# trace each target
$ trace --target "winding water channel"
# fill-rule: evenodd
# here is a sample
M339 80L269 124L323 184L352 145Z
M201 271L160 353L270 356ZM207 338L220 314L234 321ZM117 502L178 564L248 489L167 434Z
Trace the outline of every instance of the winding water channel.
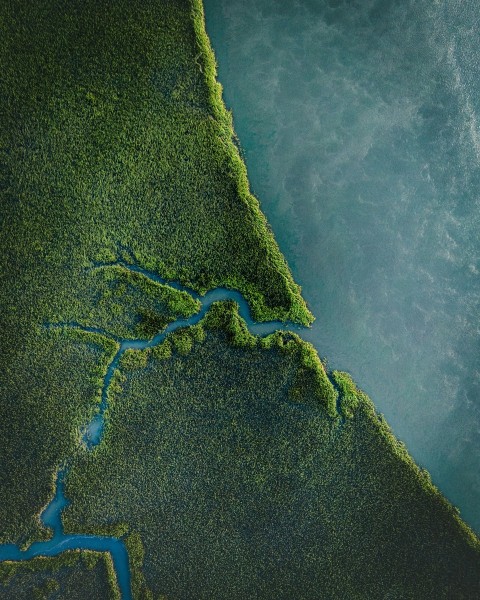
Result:
M100 328L88 327L76 322L46 324L47 327L64 328L72 328L101 335L117 342L119 347L109 364L103 381L101 401L98 411L83 430L83 440L88 450L92 449L102 441L104 432L105 412L108 407L108 389L116 368L124 352L130 349L144 350L160 344L171 332L199 323L214 302L232 300L238 304L240 316L244 319L250 332L254 335L262 337L269 335L280 329L299 333L304 327L291 323L273 321L260 323L253 320L248 303L240 292L221 287L209 291L203 296L178 282L165 280L155 273L128 263L116 262L94 265L96 269L122 266L124 268L143 275L154 281L188 293L202 304L199 312L187 318L174 321L151 339L132 339L115 336ZM122 600L131 600L131 577L127 551L124 543L120 538L79 534L64 534L62 522L62 511L70 504L64 493L65 478L68 474L68 463L60 467L56 479L55 494L40 516L42 523L54 532L48 541L36 542L23 551L14 544L0 544L0 561L26 561L38 556L56 556L68 550L89 550L103 552L109 552L113 560Z

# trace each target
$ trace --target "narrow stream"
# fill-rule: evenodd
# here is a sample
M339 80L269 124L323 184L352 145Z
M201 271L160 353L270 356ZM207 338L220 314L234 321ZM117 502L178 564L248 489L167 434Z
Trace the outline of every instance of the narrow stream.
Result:
M53 537L47 541L35 542L24 552L17 546L13 544L0 545L0 561L26 561L38 556L45 556L50 557L57 556L68 550L88 550L102 552L109 552L112 557L122 600L132 600L128 555L123 541L116 538L92 535L76 534L64 534L61 519L61 514L63 510L69 503L64 494L64 481L66 470L62 468L57 475L55 495L41 515L42 523L53 530Z
M295 324L275 321L258 323L252 319L248 304L240 292L221 287L209 291L203 296L177 282L172 282L162 278L152 272L125 262L96 264L94 268L122 267L143 275L154 281L188 293L202 304L199 312L190 317L173 322L152 338L148 340L120 338L107 332L101 328L87 327L75 322L47 324L46 327L73 328L97 334L116 341L120 346L108 366L103 385L99 410L83 430L83 441L89 451L100 443L103 438L105 421L105 412L108 407L108 389L116 368L124 352L130 349L142 350L159 345L171 332L199 323L214 302L232 300L238 304L240 316L244 319L250 332L254 335L262 337L269 335L280 329L292 331L298 333L306 328ZM132 600L131 579L127 552L123 541L117 538L92 535L74 534L64 534L62 522L62 512L69 503L64 493L65 478L68 472L68 466L64 465L58 471L54 496L40 515L42 523L53 531L53 535L48 541L36 542L24 551L14 544L0 544L0 561L25 561L38 556L56 556L67 550L90 550L110 553L113 560L122 600Z

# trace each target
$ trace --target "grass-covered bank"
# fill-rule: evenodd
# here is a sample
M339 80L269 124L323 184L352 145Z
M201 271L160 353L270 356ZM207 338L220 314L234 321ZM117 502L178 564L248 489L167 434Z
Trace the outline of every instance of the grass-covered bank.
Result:
M117 534L128 532L135 597L150 597L185 598L339 598L477 598L480 593L480 553L478 541L431 483L427 474L418 469L369 401L343 372L332 374L344 420L328 412L336 395L319 360L315 361L308 345L289 333L279 333L262 340L250 336L230 303L214 305L201 326L174 333L161 347L125 355L111 389L111 403L105 439L92 453L79 454L67 480L67 494L73 501L64 514L67 530Z
M55 558L38 557L25 562L8 561L0 563L0 597L5 600L52 600L56 599L81 600L91 599L106 600L121 600L112 561L110 555L91 551L69 551Z
M173 333L165 342L146 351L127 350L107 391L111 402L104 441L90 452L80 445L80 430L96 409L107 366L119 344L93 332L47 326L60 323L104 328L119 336L150 336L169 322L199 310L192 298L113 264L130 262L203 291L221 285L238 288L249 301L255 319L288 319L306 324L312 319L249 189L245 171L234 143L230 116L222 103L199 0L147 0L139 4L124 0L40 1L13 0L0 6L0 47L2 119L0 124L1 322L2 332L0 426L0 541L27 542L44 535L37 515L52 493L53 476L60 464L69 459L67 530L126 535L136 598L165 596L176 598L424 598L479 597L479 544L390 433L369 402L342 372L328 377L314 349L291 333L277 333L263 340L252 337L231 304L213 305L202 325Z
M234 144L230 116L223 106L213 58L203 26L201 2L185 0L148 0L139 4L123 0L87 0L81 3L62 0L16 0L0 3L0 232L1 244L0 327L1 331L0 382L0 541L25 541L40 534L35 516L51 495L52 473L77 447L79 426L87 421L98 396L97 349L50 336L41 328L45 323L72 322L106 328L120 335L146 336L172 319L195 310L193 302L118 269L92 270L95 261L110 262L120 259L155 270L161 275L181 280L201 291L220 284L243 290L257 319L286 318L307 323L311 318L255 200L249 192L245 170Z
M10 332L2 331L2 342L15 341L19 344L7 355L8 343L2 349L2 376L0 382L0 542L13 541L23 544L47 537L48 533L40 524L39 514L53 494L56 474L60 462L72 455L80 440L80 430L91 418L100 400L101 385L116 345L99 336L36 327L22 340L6 337Z
M116 256L127 247L141 266L150 266L166 277L183 280L201 291L224 284L241 290L250 301L257 319L281 317L304 322L312 320L254 198L249 192L246 171L235 146L230 116L221 101L221 88L215 80L215 62L205 33L201 3L197 0L148 0L139 6L125 1L88 0L80 4L56 0L33 3L15 0L2 6L2 92L4 112L1 137L3 187L9 226L19 229L25 248L21 261L29 261L34 253L48 264L78 268L79 263Z

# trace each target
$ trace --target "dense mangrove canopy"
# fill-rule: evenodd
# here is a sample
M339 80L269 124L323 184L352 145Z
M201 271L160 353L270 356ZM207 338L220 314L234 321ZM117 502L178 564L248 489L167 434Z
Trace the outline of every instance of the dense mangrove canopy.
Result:
M199 313L202 293L220 286L241 291L256 321L278 320L307 325L313 320L248 184L229 113L223 104L199 0L38 0L13 0L0 4L0 222L2 246L0 393L0 542L26 546L51 534L38 517L53 495L57 472L67 464L65 530L122 537L128 550L134 598L238 598L478 598L480 594L480 543L416 465L347 374L327 371L314 348L292 332L278 332L263 338L252 336L233 302L214 303L200 323L176 331L156 346L124 351L111 380L105 381L123 340L149 340L174 322ZM116 598L120 595L109 555L70 551L54 558L0 564L0 597ZM82 442L82 430L97 412L103 395L107 401L105 436L92 451ZM144 274L148 271L185 287L168 285Z

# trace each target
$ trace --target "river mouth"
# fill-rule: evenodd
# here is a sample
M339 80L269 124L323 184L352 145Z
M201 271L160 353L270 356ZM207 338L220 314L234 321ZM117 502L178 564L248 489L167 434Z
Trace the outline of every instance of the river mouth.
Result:
M206 27L215 52L226 103L232 111L252 186L271 225L281 249L317 321L305 335L338 369L347 370L373 400L418 463L426 467L441 490L460 510L465 520L480 532L480 378L478 317L480 304L479 184L480 60L478 40L471 25L479 20L478 3L469 0L460 3L415 1L330 2L326 0L303 2L205 0Z
M476 101L469 96L456 46L447 44L446 62L456 75L453 94L426 87L438 79L419 73L422 104L388 100L369 106L363 114L375 136L369 138L363 129L352 130L357 115L345 105L356 106L346 67L349 56L337 55L332 62L347 82L341 95L334 96L337 118L327 105L326 119L316 109L326 97L315 90L315 72L305 79L315 102L309 107L287 104L288 113L295 116L286 131L262 131L262 111L246 110L258 116L253 133L246 129L242 108L227 98L235 110L237 129L244 148L252 182L304 294L321 320L303 336L328 355L335 364L349 369L377 403L420 462L428 466L440 486L478 529L478 493L467 497L467 487L474 491L478 476L478 452L478 368L472 349L478 341L475 331L468 331L478 303L478 257L475 223L466 203L457 200L461 196L471 200L474 184L471 151L479 152L472 143L461 158L454 147L453 162L465 161L463 182L440 173L441 162L435 150L436 140L460 138L441 128L444 102L456 102L467 121L459 124L463 141L468 140L465 128L476 134ZM42 521L54 531L51 541L33 543L26 552L13 545L0 545L0 560L26 560L40 555L55 556L69 549L88 549L111 552L123 598L131 598L130 570L123 540L115 538L62 533L61 512L69 504L63 493L63 479L68 473L60 468L54 497L42 514ZM203 297L202 311L193 317L171 324L166 330L149 340L118 339L120 349L108 367L99 413L85 426L83 441L89 450L102 442L109 381L124 350L151 348L177 329L198 323L214 300L235 300L251 332L261 336L286 327L284 323L255 323L240 293L218 287ZM317 122L337 124L338 115L347 141L343 146L333 139L317 149L314 137ZM293 162L279 162L273 155L255 160L255 139L272 139L274 152ZM260 76L260 81L246 86L254 91L266 87L253 56L246 59L247 69L229 69L232 74ZM215 44L216 32L210 31L220 62L220 77L228 94L235 95L235 85L224 66L222 44ZM293 146L292 131L301 132L310 156L278 151ZM274 77L266 82L268 101L277 98L282 87L281 74L273 69ZM390 181L382 181L372 175L384 157L389 164ZM308 49L299 47L294 66L298 71L315 61L308 60ZM385 273L399 275L394 292L384 289ZM451 186L446 210L433 192ZM427 140L431 153L426 153L419 136L428 135L427 126L440 129ZM342 31L341 12L329 16L327 25ZM292 78L288 97L296 97L304 82ZM432 244L411 244L413 237L423 230ZM319 173L310 159L318 149L325 170ZM266 61L278 53L256 47L257 58ZM419 170L407 155L412 149L423 160ZM235 42L238 49L250 47L239 38L248 30L238 29ZM424 126L410 131L408 123L415 114ZM270 37L284 47L289 37L275 32ZM443 422L432 414L431 399L436 399L435 409L446 418ZM424 207L416 201L419 192L430 201ZM250 30L264 18L247 20ZM425 266L424 271L409 268L419 261ZM470 420L471 428L464 436L460 429ZM393 331L404 331L397 346ZM330 68L321 83L334 79ZM293 197L305 201L294 206L288 204ZM399 245L397 223L404 224ZM471 254L460 256L458 248L467 248ZM440 276L442 290L431 284ZM317 196L331 200L325 205L317 200ZM451 475L460 464L462 475ZM397 177L398 164L402 166L402 177ZM279 187L267 187L277 178ZM140 267L124 266L146 274ZM415 189L404 184L410 178ZM165 282L153 273L152 280ZM423 365L423 376L415 365ZM288 19L287 5L281 6ZM356 161L343 160L350 154ZM297 333L301 328L287 327ZM372 98L365 92L366 103ZM65 327L82 325L60 324Z

